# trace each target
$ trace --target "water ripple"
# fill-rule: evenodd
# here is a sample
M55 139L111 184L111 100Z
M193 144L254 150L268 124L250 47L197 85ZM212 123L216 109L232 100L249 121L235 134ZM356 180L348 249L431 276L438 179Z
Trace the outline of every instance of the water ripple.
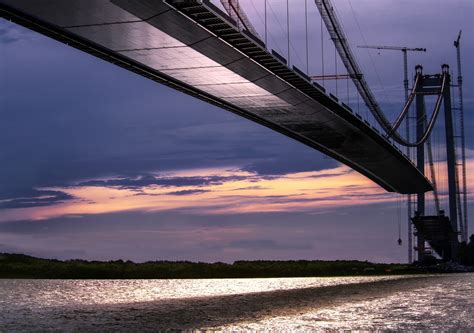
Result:
M472 274L396 277L354 277L320 278L190 280L0 280L0 326L9 331L51 331L58 330L81 331L87 330L98 331L153 331L167 329L185 330L200 329L212 329L222 331L259 331L378 330L414 330L437 329L445 330L462 329L467 330L474 329L474 286Z

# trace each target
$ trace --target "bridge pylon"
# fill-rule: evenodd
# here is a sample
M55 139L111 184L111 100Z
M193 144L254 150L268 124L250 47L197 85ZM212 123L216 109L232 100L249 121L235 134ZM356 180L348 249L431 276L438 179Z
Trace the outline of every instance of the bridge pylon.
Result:
M449 202L449 216L446 217L443 210L438 211L437 215L429 216L425 215L425 208L426 204L425 193L417 193L417 210L412 220L416 230L415 234L417 242L415 249L417 255L417 259L420 263L425 260L428 253L425 244L427 241L432 250L438 254L444 261L457 260L459 244L458 235L458 208L456 202L458 191L458 186L456 174L456 159L454 135L454 127L451 102L450 88L446 89L443 90L443 83L450 87L450 81L449 66L445 64L442 67L442 73L433 75L422 75L422 66L418 65L415 67L417 75L421 75L416 91L416 135L417 141L421 141L422 136L427 132L426 123L426 118L425 95L442 95L444 112L445 134L448 177ZM423 142L417 146L416 150L417 162L417 169L425 176L425 143ZM441 103L435 107L434 112L438 112L437 108L441 107Z

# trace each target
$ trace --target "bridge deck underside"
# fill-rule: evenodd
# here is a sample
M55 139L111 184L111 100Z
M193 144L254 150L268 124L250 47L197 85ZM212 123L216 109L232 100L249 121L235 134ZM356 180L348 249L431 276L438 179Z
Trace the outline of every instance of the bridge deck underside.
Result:
M404 193L417 193L432 190L431 184L402 153L351 110L324 92L323 88L311 83L307 77L296 68L288 69L284 59L267 51L261 41L245 31L239 31L232 20L208 2L170 0L166 1L152 0L0 0L0 15L145 76L171 86L269 127L327 154L358 171L389 191Z

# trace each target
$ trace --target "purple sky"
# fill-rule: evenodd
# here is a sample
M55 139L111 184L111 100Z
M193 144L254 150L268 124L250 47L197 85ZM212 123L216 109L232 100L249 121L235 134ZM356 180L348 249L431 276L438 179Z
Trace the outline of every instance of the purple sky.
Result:
M389 262L406 261L406 246L397 246L399 219L402 224L402 239L406 242L406 208L398 208L398 196L386 193L367 180L314 150L263 127L18 26L0 18L0 227L0 252L18 252L51 258L128 259L139 261L163 259L175 260L230 261L245 259L355 259ZM400 45L427 48L429 52L409 54L410 77L416 64L422 63L427 73L439 73L441 64L447 63L456 71L453 42L459 30L463 30L463 65L468 153L470 160L468 175L471 180L470 217L474 216L472 169L474 156L473 117L474 2L470 1L407 1L333 0L366 78L391 119L402 106L402 53L393 51L377 52L354 48L362 44ZM291 32L293 65L306 69L304 39L303 0L291 0ZM308 0L310 11L310 73L321 75L320 20L313 3ZM286 38L277 21L284 25L286 0L269 0L275 15L268 18L273 27L269 45L285 55ZM261 0L241 0L242 4L262 36ZM334 48L325 34L325 73L334 73ZM443 160L439 135L435 139L435 158ZM344 81L339 88L341 99L347 94ZM350 102L355 103L353 92L349 92ZM344 72L339 61L339 74Z

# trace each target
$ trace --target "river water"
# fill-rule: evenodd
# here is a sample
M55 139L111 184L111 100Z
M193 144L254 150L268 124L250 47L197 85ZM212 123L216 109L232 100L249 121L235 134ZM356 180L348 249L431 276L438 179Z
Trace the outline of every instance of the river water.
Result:
M0 332L22 331L136 331L179 330L256 331L309 331L372 330L474 330L474 274L461 274L426 276L411 276L302 278L158 280L20 280L10 279L0 280Z

